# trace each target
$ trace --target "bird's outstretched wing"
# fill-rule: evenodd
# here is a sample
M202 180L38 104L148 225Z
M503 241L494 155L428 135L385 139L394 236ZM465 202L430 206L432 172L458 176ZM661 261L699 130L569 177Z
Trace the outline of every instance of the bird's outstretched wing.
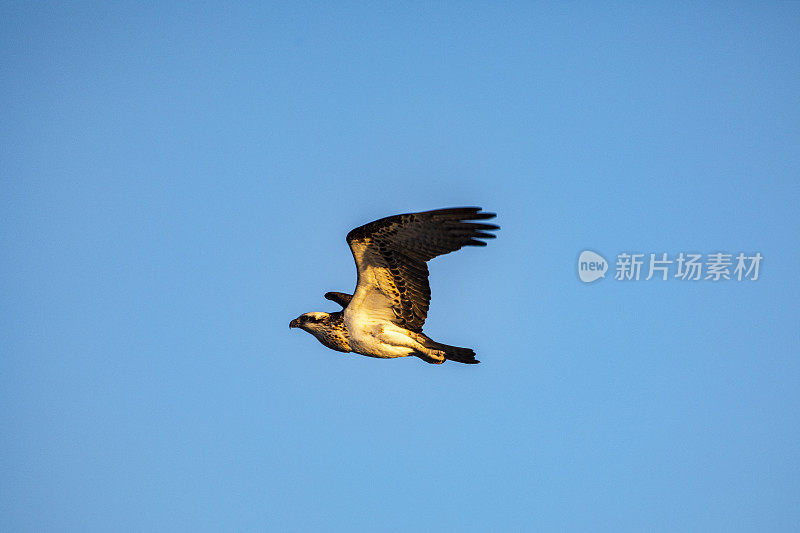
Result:
M430 291L426 261L438 256L458 250L466 245L485 246L487 242L480 240L496 237L485 231L500 229L496 225L472 221L494 218L495 213L482 213L478 207L463 207L392 216L377 220L354 229L348 233L347 240L356 262L358 277L356 291L348 305L347 311L390 321L412 331L421 332L429 309Z

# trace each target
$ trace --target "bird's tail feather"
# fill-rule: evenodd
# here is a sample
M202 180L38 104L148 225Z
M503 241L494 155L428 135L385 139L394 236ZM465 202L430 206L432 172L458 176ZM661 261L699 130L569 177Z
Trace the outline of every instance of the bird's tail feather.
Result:
M424 347L434 350L443 354L445 359L467 364L476 364L480 362L475 358L476 354L475 351L469 348L465 348L448 345L436 342L426 337L425 338ZM444 361L433 361L440 363ZM428 360L426 357L422 359Z
M464 348L446 345L441 345L443 350L445 351L445 357L449 360L467 364L476 364L481 362L475 358L476 354L475 351L469 348Z

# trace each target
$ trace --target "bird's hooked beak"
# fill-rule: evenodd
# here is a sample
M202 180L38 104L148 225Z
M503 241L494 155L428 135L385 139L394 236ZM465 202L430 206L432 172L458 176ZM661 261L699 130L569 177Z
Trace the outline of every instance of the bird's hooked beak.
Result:
M299 327L299 323L298 319L293 319L289 324L289 328L297 328Z

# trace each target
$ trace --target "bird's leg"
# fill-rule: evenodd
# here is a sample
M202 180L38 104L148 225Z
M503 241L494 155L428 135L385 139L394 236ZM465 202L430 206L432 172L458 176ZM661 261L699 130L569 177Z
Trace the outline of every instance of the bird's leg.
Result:
M416 352L414 355L427 362L431 364L440 364L444 363L446 359L445 352L437 350L430 350L428 349L423 352Z

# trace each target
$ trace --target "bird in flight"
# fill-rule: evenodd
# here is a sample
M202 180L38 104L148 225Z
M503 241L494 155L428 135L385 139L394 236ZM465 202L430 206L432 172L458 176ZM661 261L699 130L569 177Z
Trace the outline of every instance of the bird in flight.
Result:
M308 312L291 321L288 327L304 329L328 347L341 352L353 352L376 358L390 358L416 356L429 363L440 364L447 360L470 364L478 363L473 350L439 343L426 336L422 330L429 309L430 295L427 262L435 257L458 250L464 246L486 246L485 240L496 236L488 231L500 229L497 225L478 222L495 217L495 213L484 213L477 207L462 207L391 216L374 221L354 229L346 237L357 267L357 285L353 295L337 292L327 292L324 297L342 306L343 310L334 313Z

